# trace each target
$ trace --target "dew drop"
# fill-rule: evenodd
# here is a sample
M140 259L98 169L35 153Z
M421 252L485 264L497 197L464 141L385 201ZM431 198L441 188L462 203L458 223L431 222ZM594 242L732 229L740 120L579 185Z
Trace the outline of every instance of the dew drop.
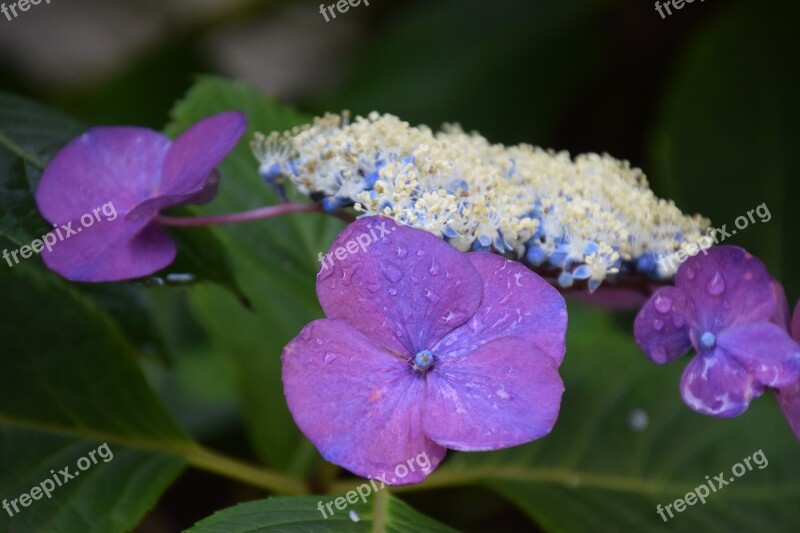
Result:
M396 296L398 292L395 288L389 288L388 291L389 295L394 296Z
M323 339L319 338L316 338L314 342L315 342L316 345L321 346L325 343L324 342Z
M656 295L654 302L654 306L660 313L665 314L669 312L672 309L673 301L670 297L661 295Z
M324 360L325 364L330 364L334 362L338 357L337 355L331 352L330 352L325 355Z
M394 249L395 255L398 259L404 259L408 254L408 249L402 246L398 246Z
M726 287L724 279L721 273L718 270L714 275L712 279L708 282L707 287L709 294L716 296L720 295L724 291Z
M427 289L426 288L424 295L426 299L432 303L436 303L439 299L437 295L431 291Z
M438 263L434 260L431 264L430 269L429 267L429 272L432 276L436 276L439 275L440 271L440 267Z
M676 328L681 328L684 326L685 322L683 316L676 313L673 317L673 323Z
M659 319L655 319L652 324L654 329L657 331L661 331L663 329L664 325L664 324L663 320Z
M402 275L400 270L394 266L390 264L385 264L382 272L384 277L390 282L395 283L401 279Z

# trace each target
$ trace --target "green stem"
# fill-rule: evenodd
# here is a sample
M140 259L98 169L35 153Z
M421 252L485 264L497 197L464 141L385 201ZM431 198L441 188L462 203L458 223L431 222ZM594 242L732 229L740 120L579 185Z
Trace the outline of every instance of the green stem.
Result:
M184 456L190 465L196 468L217 474L262 488L278 494L289 495L297 495L308 494L308 489L302 480L293 476L273 472L252 465L217 453L199 446L194 446L186 450Z

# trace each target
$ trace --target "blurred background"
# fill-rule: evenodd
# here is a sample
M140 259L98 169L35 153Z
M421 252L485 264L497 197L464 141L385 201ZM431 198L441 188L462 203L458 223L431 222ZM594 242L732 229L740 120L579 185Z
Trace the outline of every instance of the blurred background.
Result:
M792 305L800 295L800 253L794 242L793 198L800 198L798 80L798 3L777 0L757 1L719 0L687 3L662 19L650 0L370 0L326 23L318 1L176 0L55 0L32 7L11 21L0 15L0 88L51 105L89 124L135 124L161 129L169 122L171 109L203 73L247 81L263 92L310 115L347 109L360 115L376 110L433 127L454 121L499 143L527 143L576 153L607 152L644 169L657 195L675 200L680 209L710 217L714 226L733 229L735 218L765 202L773 218L766 222L757 220L729 240L760 256L785 286ZM247 441L237 410L234 371L214 357L199 326L179 320L181 304L166 296L159 306L169 343L191 348L190 364L175 363L176 372L160 372L154 362L151 376L171 410L196 433L224 449L246 453ZM175 531L218 509L261 494L209 475L188 470L141 526L141 531ZM459 516L463 526L478 530L500 517L510 531L527 521L504 500L480 489L466 489L458 501L483 501L480 516ZM621 316L618 327L629 329L631 316Z

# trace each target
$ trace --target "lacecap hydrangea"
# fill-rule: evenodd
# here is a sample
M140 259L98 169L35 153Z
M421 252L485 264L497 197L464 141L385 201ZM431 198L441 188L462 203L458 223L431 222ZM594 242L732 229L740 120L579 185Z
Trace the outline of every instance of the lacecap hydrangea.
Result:
M466 133L457 126L446 126L440 133L423 126L413 127L394 116L374 113L350 121L348 114L319 117L310 125L267 136L257 135L252 145L264 180L280 189L290 181L298 191L320 202L329 213L349 206L366 215L381 215L440 236L461 251L492 251L528 264L566 288L583 281L592 292L604 281L634 274L659 281L673 277L677 266L657 259L687 248L709 236L709 221L699 216L686 216L672 202L655 197L643 172L607 155L585 154L572 159L569 154L522 144L510 147L491 143L476 133Z

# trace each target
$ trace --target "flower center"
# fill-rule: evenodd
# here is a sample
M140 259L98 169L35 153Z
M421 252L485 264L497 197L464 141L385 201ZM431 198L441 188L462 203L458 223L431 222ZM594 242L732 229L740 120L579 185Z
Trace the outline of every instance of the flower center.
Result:
M423 350L416 354L413 367L417 371L422 373L428 370L433 364L435 359L433 353L428 350Z
M707 331L702 334L700 338L700 342L703 347L707 349L711 349L715 346L716 338L714 334L709 331Z

